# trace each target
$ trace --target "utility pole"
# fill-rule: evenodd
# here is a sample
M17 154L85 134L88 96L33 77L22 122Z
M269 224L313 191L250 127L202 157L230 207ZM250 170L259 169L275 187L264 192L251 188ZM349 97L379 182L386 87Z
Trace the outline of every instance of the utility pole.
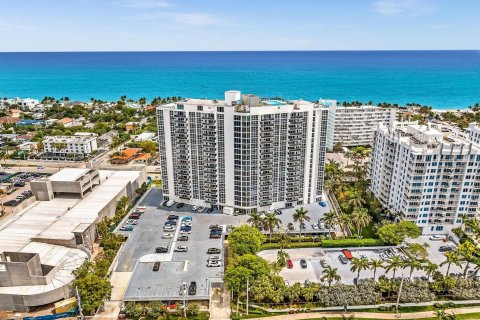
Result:
M80 320L83 320L84 319L83 312L81 304L81 299L80 295L78 291L78 287L76 285L75 289L76 291L76 295L78 307L79 310Z
M247 282L246 286L247 284L246 295L246 313L248 317L249 313L249 280L247 277Z
M399 318L400 317L399 310L399 303L402 290L403 287L404 277L402 272L402 278L400 283L398 295L397 299L396 308L396 313L395 317Z

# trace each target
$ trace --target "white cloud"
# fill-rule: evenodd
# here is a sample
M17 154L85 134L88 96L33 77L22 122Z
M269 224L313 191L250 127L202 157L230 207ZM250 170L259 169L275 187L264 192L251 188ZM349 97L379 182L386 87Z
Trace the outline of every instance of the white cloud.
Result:
M142 12L134 15L129 19L143 21L154 20L158 20L174 22L179 25L198 26L203 26L210 25L219 24L224 21L213 15L205 13L197 12L146 12Z
M436 6L429 0L378 0L373 3L374 10L377 14L390 16L395 15L421 16L433 13L436 9Z
M123 6L134 8L144 9L161 8L167 8L172 6L168 1L164 0L121 0L119 4Z

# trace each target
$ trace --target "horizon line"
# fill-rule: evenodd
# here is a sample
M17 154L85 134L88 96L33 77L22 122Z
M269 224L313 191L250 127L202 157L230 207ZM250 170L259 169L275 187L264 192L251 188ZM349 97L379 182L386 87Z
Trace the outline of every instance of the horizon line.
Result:
M301 50L93 50L63 51L0 51L0 54L11 53L212 53L216 52L221 53L248 52L319 52L471 52L480 51L480 49L378 49L370 50L356 49L348 50L330 49L316 50L318 49L305 50L299 49Z

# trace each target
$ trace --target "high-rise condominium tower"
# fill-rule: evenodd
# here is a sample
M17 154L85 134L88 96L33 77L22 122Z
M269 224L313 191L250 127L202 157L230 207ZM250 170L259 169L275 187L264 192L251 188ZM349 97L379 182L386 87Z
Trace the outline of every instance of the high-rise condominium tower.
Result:
M224 100L186 99L180 102L163 105L157 108L160 161L165 199L196 205L222 209L227 213L237 212L247 213L253 210L267 210L315 202L322 198L328 108L320 104L300 100L288 102L277 100L262 99L253 95L242 95L237 91L226 91Z

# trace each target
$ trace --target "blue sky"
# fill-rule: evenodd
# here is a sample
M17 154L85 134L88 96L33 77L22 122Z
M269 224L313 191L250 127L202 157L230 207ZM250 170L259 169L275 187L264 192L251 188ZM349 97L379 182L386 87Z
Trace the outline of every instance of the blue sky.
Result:
M0 0L0 51L72 51L211 50L335 50L480 49L480 24L477 17L480 12L480 1L473 0L288 0Z

